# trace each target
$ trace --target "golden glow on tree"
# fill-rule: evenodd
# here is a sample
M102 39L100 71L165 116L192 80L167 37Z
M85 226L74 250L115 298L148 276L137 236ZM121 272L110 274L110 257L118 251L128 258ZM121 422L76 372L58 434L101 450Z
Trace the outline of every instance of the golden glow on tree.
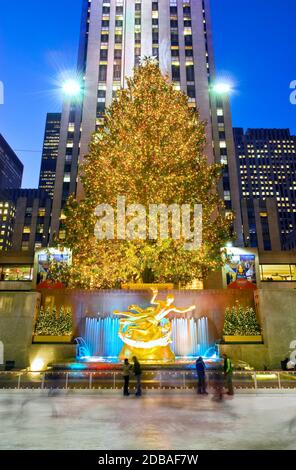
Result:
M120 90L115 100L106 113L103 128L94 135L80 172L84 190L84 199L78 202L72 195L69 200L65 213L67 217L65 221L66 238L63 244L73 250L73 265L62 277L68 285L84 288L101 288L120 287L122 283L142 281L149 282L171 282L182 286L196 279L203 279L222 263L220 247L230 238L229 229L232 219L224 217L224 206L217 193L217 186L222 168L218 165L208 165L204 154L205 126L196 112L188 107L188 99L182 92L175 90L167 78L163 77L157 65L148 59L135 71L134 78L129 80L127 89ZM127 204L142 204L146 209L151 204L201 204L203 209L203 243L199 250L185 251L183 239L155 240L97 240L93 234L97 219L94 211L98 204L111 204L115 209L118 196L125 196ZM59 271L56 265L53 272Z

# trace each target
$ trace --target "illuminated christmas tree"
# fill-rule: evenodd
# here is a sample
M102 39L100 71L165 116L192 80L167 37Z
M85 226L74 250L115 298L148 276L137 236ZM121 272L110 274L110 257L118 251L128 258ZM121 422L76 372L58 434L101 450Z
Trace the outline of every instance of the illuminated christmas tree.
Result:
M185 285L195 279L204 279L210 271L215 270L222 263L221 248L230 237L230 219L225 218L223 204L216 190L222 168L218 165L208 165L204 152L205 138L205 124L199 120L199 114L188 107L188 98L181 92L176 90L151 59L147 59L135 72L126 89L120 90L104 118L104 126L93 136L89 151L80 169L80 174L84 190L84 199L78 202L74 197L70 197L65 213L66 240L64 245L73 250L73 263L69 274L68 285L87 288L119 287L122 282L152 281L159 282L173 282L179 285ZM118 196L126 197L126 204L141 204L149 211L149 204L191 204L201 204L203 212L203 241L200 249L188 250L184 249L184 239L151 240L141 239L129 241L116 238L112 240L98 240L93 233L98 219L94 209L100 204L109 204L116 209ZM139 222L139 233L145 233L145 226Z

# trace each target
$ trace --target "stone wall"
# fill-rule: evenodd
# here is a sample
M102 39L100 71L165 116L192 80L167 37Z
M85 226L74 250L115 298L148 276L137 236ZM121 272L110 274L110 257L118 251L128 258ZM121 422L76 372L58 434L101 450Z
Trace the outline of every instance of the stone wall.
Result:
M75 359L76 349L76 344L32 344L30 348L29 355L29 364L33 364L36 359L41 359L46 367L48 364L61 363L71 360Z
M281 361L288 356L289 359L293 349L291 343L296 340L296 290L287 290L286 288L269 290L261 289L255 292L255 301L263 332L264 345L241 345L237 344L229 345L223 345L221 349L222 353L226 353L236 361L241 360L250 364L258 370L264 370L264 366L270 369L279 369Z
M258 290L255 298L262 324L264 335L264 343L268 352L268 360L270 368L280 368L280 361L286 357L290 357L291 351L290 346L292 341L296 341L296 290L278 289L273 290Z
M75 336L83 336L84 332L84 319L87 317L95 317L109 315L115 310L126 311L129 305L136 304L143 306L148 306L151 298L151 292L144 290L106 290L94 291L72 290L42 290L42 305L53 307L55 304L58 309L62 306L71 307L73 312L75 328ZM165 300L167 293L173 294L175 298L175 306L184 308L192 305L196 306L195 311L184 315L190 317L200 318L204 316L208 317L210 334L210 341L213 342L221 338L224 321L224 316L226 307L234 305L237 300L243 305L249 306L254 306L254 295L253 291L245 290L246 291L238 290L216 289L218 290L182 290L160 291L157 298ZM178 314L173 314L168 317L171 318L178 317Z
M32 333L34 325L34 318L40 304L40 294L35 292L0 292L0 340L4 346L4 361L15 361L15 368L23 368L28 366L29 362L29 352L32 341Z
M222 345L222 352L226 352L235 360L243 360L258 369L266 367L270 369L279 369L280 361L291 354L290 344L296 339L296 290L276 289L274 290L259 290L255 292L255 302L260 322L263 328L264 344L252 345ZM4 345L4 361L14 361L17 368L28 367L35 358L42 357L47 363L66 360L74 356L76 347L69 345L32 345L32 334L34 326L34 317L40 302L41 294L30 292L0 292L0 340ZM95 316L111 313L113 309L125 310L130 304L137 303L144 305L149 303L150 294L144 291L48 291L42 293L42 301L46 306L55 304L58 308L63 305L72 307L76 325L75 334L82 332L83 319L87 316ZM181 308L192 304L196 305L195 317L208 316L212 339L221 339L225 308L233 304L237 300L246 305L254 304L253 292L244 291L214 290L202 291L173 291L175 295L175 304ZM167 293L161 291L160 298L164 297Z

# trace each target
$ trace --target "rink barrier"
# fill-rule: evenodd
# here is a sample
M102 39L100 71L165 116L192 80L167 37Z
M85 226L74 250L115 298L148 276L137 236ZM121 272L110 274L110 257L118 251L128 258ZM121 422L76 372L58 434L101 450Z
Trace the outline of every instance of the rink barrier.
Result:
M122 388L123 382L121 371L77 371L45 371L41 372L19 371L0 371L0 389L15 389L19 390L28 389L38 389L42 390L59 389L67 390L76 389L102 390L107 389L117 390ZM265 390L283 390L296 389L296 371L235 371L233 374L233 385L236 390L252 390L256 391ZM195 371L191 370L183 371L165 371L157 370L155 371L144 371L142 375L142 386L144 390L185 390L196 389L197 383L197 377ZM217 375L213 372L206 372L207 388L213 389L216 383ZM135 379L131 377L130 385L132 390L135 385Z

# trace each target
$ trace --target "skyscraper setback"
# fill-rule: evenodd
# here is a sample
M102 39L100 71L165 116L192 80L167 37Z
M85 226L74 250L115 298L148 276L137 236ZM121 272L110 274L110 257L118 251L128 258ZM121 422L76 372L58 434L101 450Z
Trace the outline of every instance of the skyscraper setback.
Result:
M224 165L223 176L220 186L221 197L224 199L227 211L234 211L236 215L235 230L240 241L241 235L241 221L237 172L230 111L227 96L214 94L215 73L209 0L94 0L90 1L84 0L83 7L78 65L78 75L84 78L83 95L80 103L69 100L65 101L63 109L53 205L51 237L58 233L63 238L63 207L69 194L76 193L79 199L83 196L82 186L78 178L78 168L87 152L92 134L102 125L104 112L119 89L126 86L126 79L132 76L134 67L138 66L142 58L149 56L156 57L163 74L168 76L176 88L186 93L189 107L198 107L201 119L207 122L206 132L207 142L205 149L209 164L216 162Z

